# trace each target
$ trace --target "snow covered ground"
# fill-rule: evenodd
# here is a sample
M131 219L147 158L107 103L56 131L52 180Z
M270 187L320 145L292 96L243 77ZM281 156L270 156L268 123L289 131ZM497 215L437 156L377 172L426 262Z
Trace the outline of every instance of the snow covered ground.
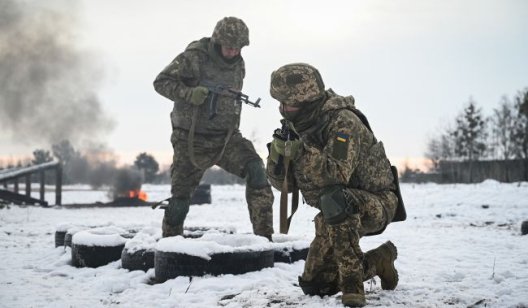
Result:
M0 307L96 307L107 306L142 307L341 307L340 295L322 298L305 296L297 285L297 277L303 270L304 261L288 264L275 263L275 267L240 275L209 276L189 278L181 277L158 284L148 284L155 272L129 271L121 268L120 260L98 268L76 268L71 266L71 248L54 247L55 228L63 223L124 226L135 225L160 227L162 210L153 210L149 207L125 208L90 208L72 209L11 206L0 210ZM520 236L521 221L528 220L528 183L502 184L491 180L475 185L402 184L402 190L408 214L407 222L391 224L383 235L361 239L362 250L374 248L390 238L397 246L399 254L396 264L400 274L400 283L395 291L382 291L378 280L365 283L368 306L389 307L528 307L528 235ZM188 226L234 227L240 233L250 233L251 228L245 203L243 186L212 186L213 205L192 206L186 222ZM294 217L290 233L310 240L314 232L312 220L317 211L304 204ZM98 201L109 201L106 192L89 190L84 187L68 187L63 196L64 203L86 203ZM151 201L168 198L169 186L143 186ZM278 217L278 193L276 192L275 212ZM274 229L278 230L277 216ZM48 200L54 200L50 193Z

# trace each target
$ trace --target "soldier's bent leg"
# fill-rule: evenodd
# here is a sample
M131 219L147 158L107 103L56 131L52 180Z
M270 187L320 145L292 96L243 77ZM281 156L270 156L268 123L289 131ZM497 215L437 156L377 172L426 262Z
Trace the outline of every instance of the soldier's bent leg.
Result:
M178 199L174 197L170 199L169 204L165 211L162 223L162 236L167 237L181 235L183 234L183 224L189 210L190 202L189 198Z
M326 223L328 232L328 238L332 244L335 262L337 265L339 277L339 286L343 294L342 301L345 306L360 307L366 304L365 300L363 282L363 254L359 246L359 230L361 224L357 208L346 203L342 187L334 187L321 196L320 201L320 207Z
M315 237L310 246L303 273L299 280L299 285L305 294L315 296L313 295L323 296L327 295L330 296L339 292L338 283L338 273L337 266L334 261L332 244L328 240L328 232L325 225L322 213L318 213L314 218L315 228Z
M246 200L247 200L250 217L253 228L254 234L266 237L270 240L273 233L273 209L272 209L274 198L270 185L267 179L262 161L260 160L253 160L248 162L245 169L246 179Z

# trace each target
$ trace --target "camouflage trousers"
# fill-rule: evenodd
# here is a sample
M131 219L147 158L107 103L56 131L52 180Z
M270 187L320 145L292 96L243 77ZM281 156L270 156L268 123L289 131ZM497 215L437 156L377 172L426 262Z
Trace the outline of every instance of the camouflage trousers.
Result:
M357 205L359 213L348 216L343 223L332 225L326 224L322 213L317 214L314 219L316 232L315 237L311 244L301 279L306 282L328 289L340 290L344 293L364 293L363 281L374 277L373 269L368 268L368 263L364 263L364 255L359 245L359 241L362 236L382 231L391 220L394 215L397 204L397 196L391 192L384 192L375 194L355 189L347 189L345 195L348 203Z
M188 147L188 131L174 128L171 138L171 142L174 150L173 161L171 168L171 193L174 198L190 198L206 170L194 166L190 161ZM258 235L271 235L273 231L273 217L272 208L274 197L269 184L266 180L264 185L253 187L246 185L246 199L248 206L249 214L254 233ZM233 134L226 146L224 153L216 165L229 172L242 178L247 176L246 166L253 161L259 161L264 169L262 160L256 152L251 142L243 137L237 129ZM194 139L194 155L196 163L201 167L211 167L214 160L222 150L225 140L225 135L212 136L195 134Z

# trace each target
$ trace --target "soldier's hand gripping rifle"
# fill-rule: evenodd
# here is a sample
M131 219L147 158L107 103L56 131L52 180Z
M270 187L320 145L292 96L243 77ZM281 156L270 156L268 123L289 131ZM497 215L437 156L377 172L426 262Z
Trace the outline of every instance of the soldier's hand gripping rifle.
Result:
M213 119L217 113L217 105L218 95L224 95L230 97L234 99L239 103L244 103L260 109L259 103L261 99L259 98L254 102L250 101L248 95L247 95L228 86L220 84L216 84L208 81L203 81L199 84L209 89L209 94L208 98L209 114L209 120Z

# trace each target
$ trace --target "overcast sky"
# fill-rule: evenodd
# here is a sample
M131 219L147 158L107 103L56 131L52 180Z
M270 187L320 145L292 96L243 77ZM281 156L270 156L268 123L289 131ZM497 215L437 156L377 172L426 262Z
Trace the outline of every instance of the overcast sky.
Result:
M377 137L384 142L387 153L394 162L413 161L423 156L428 138L444 128L461 111L471 96L487 115L491 113L503 95L512 96L528 85L528 0L489 1L485 0L463 1L392 0L380 1L312 1L308 0L224 1L211 0L181 1L87 0L66 7L76 12L68 12L78 21L75 33L76 45L92 54L104 69L98 90L103 110L114 122L114 128L98 139L121 156L123 163L131 163L139 152L152 153L163 164L170 164L172 152L169 140L171 131L169 116L173 103L155 93L152 83L157 74L192 41L210 35L217 21L226 16L235 16L244 20L250 29L250 45L242 50L247 72L243 90L251 99L262 98L261 110L244 105L241 126L242 135L254 141L258 152L265 156L265 143L270 140L273 129L279 126L278 103L269 96L269 79L272 71L285 64L293 62L307 62L319 69L327 88L333 88L338 94L355 96L357 107L367 115ZM30 156L33 149L48 146L43 142L24 143L4 129L0 133L0 157ZM53 5L59 8L64 1L47 1L33 7Z

